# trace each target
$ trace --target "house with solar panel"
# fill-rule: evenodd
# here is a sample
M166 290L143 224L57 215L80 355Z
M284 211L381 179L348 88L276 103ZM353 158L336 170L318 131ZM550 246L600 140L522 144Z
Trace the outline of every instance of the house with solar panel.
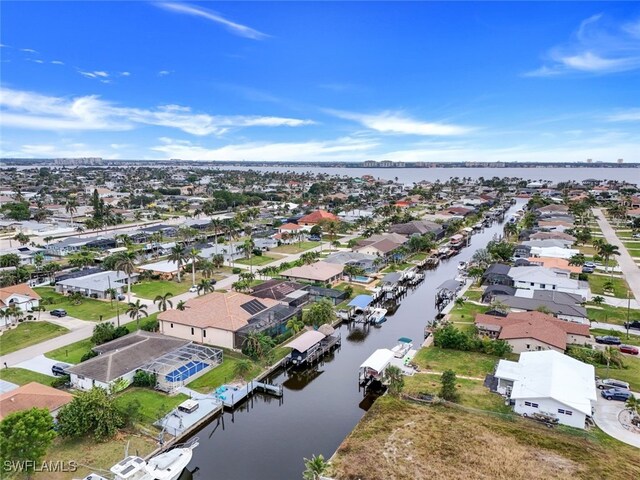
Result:
M301 309L285 302L266 297L260 298L242 293L230 291L231 292L215 292L187 300L184 310L171 309L160 313L158 317L160 332L169 336L204 344L240 350L249 332L258 332L273 336L279 335L285 331L288 320L295 316L301 316Z

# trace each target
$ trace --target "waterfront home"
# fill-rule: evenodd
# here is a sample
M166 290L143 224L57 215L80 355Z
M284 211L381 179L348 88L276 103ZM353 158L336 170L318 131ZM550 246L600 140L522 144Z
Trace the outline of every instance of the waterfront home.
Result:
M256 331L271 335L276 335L284 332L287 321L292 317L300 313L299 309L269 298L260 298L237 292L215 292L187 300L184 310L171 309L158 314L160 331L167 335L206 344L232 349L241 349L248 331Z
M497 293L492 296L494 300L503 304L514 312L536 311L539 309L543 309L554 316L565 321L585 324L589 324L586 308L582 304L583 300L580 295L552 290L538 290L516 289L511 295L509 292L501 293Z
M329 255L329 256L323 260L328 263L338 264L344 266L349 265L353 265L357 267L362 268L365 273L374 273L378 271L381 264L376 262L377 256L358 252L336 252Z
M529 266L525 267L510 267L508 275L512 281L512 285L518 288L534 290L554 290L562 292L573 293L579 295L583 298L588 300L591 295L588 283L583 281L571 279L567 271L549 269L544 267Z
M415 220L406 223L394 224L389 227L390 232L407 236L433 234L436 240L444 239L445 230L441 224L426 220Z
M504 317L485 314L477 314L475 318L475 325L480 335L484 335L490 338L504 340L510 344L514 353L520 353L528 351L554 350L563 353L568 344L586 345L591 343L591 339L588 324L578 324L557 319L552 316L536 311L519 313L511 312Z
M487 268L484 273L482 277L482 284L491 285L506 285L510 286L514 283L509 275L509 272L512 267L510 265L499 263L494 263Z
M562 232L537 232L529 235L529 240L551 240L555 239L564 240L571 242L571 244L575 243L576 238L566 233Z
M551 269L557 269L564 270L568 271L572 273L581 273L583 267L579 265L570 265L568 259L564 258L550 257L540 256L538 257L530 257L527 259L530 265L541 266Z
M344 266L339 264L330 263L322 261L319 261L312 264L295 267L283 271L279 274L284 278L296 281L315 282L327 283L331 284L339 280L343 274Z
M92 348L98 355L81 363L66 369L73 387L82 390L89 390L94 387L100 387L109 391L115 382L130 384L136 372L155 360L169 353L176 352L190 343L190 341L145 331L138 331Z
M494 376L497 381L496 390L507 397L513 403L515 413L528 416L541 413L551 415L558 419L559 423L584 430L586 418L592 416L592 407L597 400L594 367L553 350L542 351L521 353L518 362L500 359Z
M47 409L55 419L59 410L65 405L73 400L73 395L67 392L35 382L31 382L0 395L0 420L13 413L34 408Z
M337 305L344 301L348 298L347 292L343 290L336 289L332 288L326 288L314 285L312 285L307 287L310 297L311 301L326 300L330 301L333 305Z
M294 282L278 279L271 279L253 287L252 286L251 295L257 298L270 299L295 307L303 305L309 301L310 296L308 290L308 286Z

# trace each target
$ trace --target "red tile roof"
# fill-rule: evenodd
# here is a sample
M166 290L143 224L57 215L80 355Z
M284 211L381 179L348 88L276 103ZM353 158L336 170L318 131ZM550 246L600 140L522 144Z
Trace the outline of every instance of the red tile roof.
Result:
M323 221L333 221L338 220L337 216L331 213L324 210L317 210L299 219L299 223L304 224L315 224L319 223Z

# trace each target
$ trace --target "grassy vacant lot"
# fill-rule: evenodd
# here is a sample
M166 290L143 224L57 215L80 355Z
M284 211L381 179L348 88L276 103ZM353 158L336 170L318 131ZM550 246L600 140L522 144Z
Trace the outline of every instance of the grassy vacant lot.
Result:
M143 281L136 284L132 285L132 293L141 298L149 299L153 300L158 295L163 295L170 292L173 296L176 296L187 292L191 285L191 276L184 274L181 282L166 280L159 280Z
M286 245L282 245L271 250L272 252L286 254L295 254L300 253L319 246L322 242L312 241L302 241L304 242L290 244Z
M55 309L62 309L66 310L69 316L82 320L95 321L102 319L108 319L116 316L117 313L116 302L102 301L89 298L83 298L81 305L75 305L70 302L68 297L55 292L51 287L38 287L33 289L43 298L51 298L55 303L44 306L48 311ZM120 301L120 312L126 311L126 304Z
M602 275L594 275L592 274L588 276L589 285L593 294L596 295L601 295L605 294L604 287L605 283L610 282L613 284L613 296L620 298L627 298L628 284L624 279L620 278ZM612 295L608 291L606 295Z
M454 407L418 405L386 396L379 398L351 434L342 443L333 459L331 476L339 480L355 479L368 480L388 479L401 480L465 480L471 478L501 480L585 479L622 478L640 478L640 465L637 461L637 449L612 439L596 429L588 433L566 428L549 429L535 422L507 415L477 413Z
M455 305L452 309L449 314L449 320L453 322L460 322L473 323L475 318L476 314L481 313L488 311L490 307L486 305L478 305L467 301L460 305Z
M178 405L190 397L181 393L173 396L169 396L160 392L146 388L130 387L118 395L116 402L120 404L125 404L136 400L140 402L141 406L140 412L145 423L151 425L160 418L161 418L172 410Z
M629 356L624 356L623 360L624 362L624 367L620 369L616 368L607 368L606 366L600 367L596 367L596 375L602 378L610 378L608 377L619 379L629 383L633 391L637 391L640 390L640 358Z
M442 348L431 346L419 350L413 361L423 370L427 370L437 372L442 372L448 369L455 371L457 375L472 377L483 378L488 373L492 373L499 359L493 356L475 352L467 352Z
M622 325L627 321L627 309L622 307L614 307L606 305L595 306L593 303L587 303L587 312L589 320L598 322ZM629 316L630 320L640 320L640 310L631 309L629 312Z
M236 377L234 370L236 365L242 359L251 360L247 357L239 353L230 351L225 349L224 352L223 363L190 383L186 386L202 393L207 393L224 384L233 381ZM262 367L257 362L253 362L253 369L244 376L244 380L252 379L262 371Z
M84 339L45 353L45 356L52 359L75 364L80 363L82 356L90 350L94 345L91 339ZM136 322L131 320L128 316L121 317L122 322L129 321L125 325L130 332L136 331L137 327ZM140 326L143 327L144 325L154 321L157 317L158 313L154 313L140 320Z
M33 321L30 322L24 322L20 324L15 328L4 332L0 337L0 353L4 355L41 342L67 333L69 330L63 327L44 321L37 322Z
M130 454L137 454L144 456L152 452L156 447L155 441L143 435L121 434L112 440L102 443L95 442L92 438L88 438L68 440L61 438L56 438L52 447L48 450L45 460L52 461L77 462L79 466L78 471L71 474L67 472L44 472L35 474L31 478L38 480L66 480L70 478L82 478L92 472L97 468L108 470L113 465L123 459L125 450L128 444ZM89 468L81 465L87 465L96 468Z
M19 385L23 385L34 381L49 386L55 377L46 375L21 368L12 368L4 368L0 369L0 379Z
M268 264L279 259L284 257L282 255L272 254L270 255L264 254L261 256L252 256L250 259L246 258L240 259L235 261L235 263L244 265L261 266Z

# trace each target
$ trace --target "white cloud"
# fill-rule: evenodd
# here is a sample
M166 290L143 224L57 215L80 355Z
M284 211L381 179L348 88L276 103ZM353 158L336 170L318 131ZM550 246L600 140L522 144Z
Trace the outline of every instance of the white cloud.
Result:
M0 104L3 108L0 124L7 127L38 130L130 130L142 124L174 128L196 136L221 135L233 128L254 127L295 127L313 124L313 121L286 117L240 115L224 116L217 116L201 113L192 113L189 107L169 105L148 109L117 106L94 95L74 98L52 97L30 92L5 88L0 90Z
M0 156L11 157L34 158L66 158L89 157L98 157L114 159L120 158L119 154L113 150L97 147L90 146L83 143L63 142L62 143L50 144L43 143L25 144L12 148L3 147L0 151Z
M131 73L127 71L122 71L124 72L120 72L120 76L124 76L126 77L131 75Z
M51 64L60 65L65 65L65 63L61 61L57 60L54 60L50 62Z
M292 142L271 143L253 142L241 144L233 144L215 148L208 148L185 141L166 138L160 138L161 144L150 149L161 153L167 158L174 158L200 160L227 160L240 161L244 160L267 161L312 161L331 160L335 161L359 159L362 155L378 145L376 142L347 137L329 141Z
M457 125L433 122L426 122L413 119L404 115L400 112L384 112L377 114L364 114L334 110L325 110L325 111L340 118L355 121L372 130L383 133L430 136L446 136L461 135L470 132L473 128Z
M86 71L78 70L78 73L83 76L87 78L93 79L97 79L102 81L102 83L110 83L109 81L105 81L105 78L106 79L110 76L108 72L104 71Z
M222 25L232 33L239 36L256 40L261 40L269 37L269 36L250 27L236 23L225 18L221 15L215 12L199 7L182 3L155 3L153 4L163 9L177 13L194 16L206 19L218 24Z
M550 49L546 56L548 61L538 69L525 73L524 76L537 77L548 77L571 73L605 74L630 71L640 69L640 20L620 25L608 21L601 13L590 17L583 21L567 43Z
M636 121L640 121L640 107L635 109L630 109L625 111L621 111L606 117L606 120L612 122L621 122Z
M44 62L45 61L38 59L36 59L31 61L35 62L33 63L43 64Z
M166 70L162 70L158 72L158 76L166 76L172 73L172 71Z
M32 53L37 54L38 52L36 50L28 48L21 48L20 51L28 53Z

